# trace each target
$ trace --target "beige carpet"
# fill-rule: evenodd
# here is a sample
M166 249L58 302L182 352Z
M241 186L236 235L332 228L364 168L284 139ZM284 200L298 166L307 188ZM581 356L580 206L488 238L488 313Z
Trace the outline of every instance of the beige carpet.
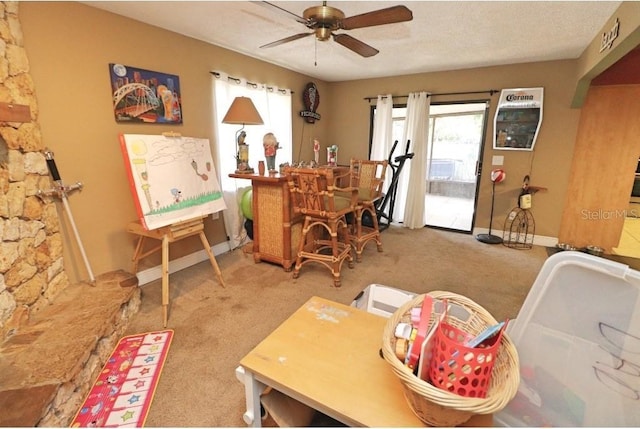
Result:
M419 293L435 290L447 290L465 295L482 305L499 320L516 316L547 255L545 248L536 246L529 250L516 250L500 245L489 245L478 242L473 236L430 229L412 230L393 227L383 232L384 253L378 253L373 243L368 245L363 255L363 261L353 268L343 267L342 288L333 288L330 272L320 264L306 264L297 280L279 266L266 263L255 264L251 255L244 254L240 249L217 257L227 288L220 287L208 261L171 275L169 326L176 331L146 424L149 427L232 427L245 426L242 416L244 409L244 389L235 377L234 371L242 357L314 294L348 305L365 286L374 283L383 284ZM142 306L128 330L130 334L163 328L159 280L142 287Z

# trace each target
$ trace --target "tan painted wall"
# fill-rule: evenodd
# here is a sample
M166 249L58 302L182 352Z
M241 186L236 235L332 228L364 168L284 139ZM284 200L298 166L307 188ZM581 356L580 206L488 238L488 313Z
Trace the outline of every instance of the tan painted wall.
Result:
M19 14L40 110L40 118L44 144L53 150L64 183L84 182L85 190L70 195L69 202L95 275L117 269L131 269L130 260L133 254L134 237L125 232L126 225L136 217L118 141L118 133L159 134L166 131L175 131L184 135L207 138L215 145L210 70L222 70L229 74L294 90L294 114L303 109L301 93L309 77L214 46L77 3L69 2L21 2ZM183 101L184 125L170 126L156 124L117 124L113 118L108 63L117 63L179 75ZM69 226L62 221L67 271L71 280L87 279L86 271ZM225 241L223 222L208 219L205 224L211 245ZM171 245L171 259L203 249L195 236L190 242ZM322 98L318 111L323 116L330 98L326 84L316 81ZM328 121L322 121L312 127L305 127L305 135L312 131L324 140ZM144 260L141 269L160 264L159 254ZM302 130L302 121L294 119L294 135L299 140ZM305 159L310 159L313 151L310 147Z
M576 88L572 106L581 107L586 97L591 80L623 57L630 51L640 44L640 1L625 1L607 21L600 32L589 45L577 61L576 76ZM614 40L610 48L600 51L602 44L602 35L609 32L614 26L617 18L619 22L618 37Z
M526 87L545 87L543 120L534 152L493 150L493 123L499 94L488 95L434 97L432 102L468 99L490 99L491 105L484 154L484 173L482 177L478 209L475 227L488 228L491 202L491 184L489 177L493 155L503 155L507 179L496 187L496 196L493 228L501 230L508 212L517 205L517 200L525 174L531 174L531 185L547 187L548 191L537 193L533 199L534 206L532 212L535 218L537 235L556 237L558 232L580 110L569 108L574 86L575 61L556 61L412 75L400 77L364 80L329 84L332 93L330 139L340 146L339 159L346 162L351 156L364 157L368 156L370 103L365 101L364 97L386 94L405 95L411 92L425 90L435 94L494 89Z
M427 90L435 93L540 86L545 88L544 117L535 152L493 151L492 146L493 118L498 95L493 95L484 158L486 172L490 171L492 155L504 155L507 180L497 188L494 228L501 226L507 213L515 205L524 174L532 173L532 185L548 187L548 191L535 194L533 211L536 222L536 234L554 237L558 234L580 110L569 108L576 87L577 61L558 61L435 73L330 84L214 46L80 4L71 2L20 2L20 16L40 110L40 121L45 144L55 152L57 164L66 183L82 180L86 189L70 196L70 204L94 271L98 274L116 269L129 269L135 238L125 232L126 224L136 218L117 138L118 133L158 133L176 131L186 135L209 138L214 146L210 71L215 70L294 90L293 123L294 159L312 159L311 138L318 137L324 145L340 144L339 161L344 164L352 156L366 157L369 138L369 103L362 98L383 93L406 94L411 91ZM110 61L179 75L183 99L184 124L180 126L117 124L112 116L108 68ZM314 125L306 124L297 116L302 108L302 90L308 81L316 82L321 95L319 110L323 118ZM83 265L67 225L63 225L67 271L71 279L86 278ZM490 208L490 182L486 173L482 178L476 227L487 227ZM207 234L212 245L225 241L222 221L206 220ZM202 249L196 238L191 242L174 244L171 259ZM140 269L160 264L159 257L150 257ZM434 102L448 99L434 97Z

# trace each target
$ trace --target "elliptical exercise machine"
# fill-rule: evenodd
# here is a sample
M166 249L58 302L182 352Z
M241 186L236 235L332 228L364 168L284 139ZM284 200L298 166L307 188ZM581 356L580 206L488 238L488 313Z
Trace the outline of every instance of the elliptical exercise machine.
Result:
M376 206L376 212L380 230L383 230L389 227L392 222L392 218L395 205L398 183L401 172L406 161L411 159L414 157L414 153L409 153L410 144L410 140L407 140L405 151L405 153L394 158L393 155L398 143L396 139L389 153L388 164L392 171L392 178L387 192ZM384 218L386 222L382 222Z

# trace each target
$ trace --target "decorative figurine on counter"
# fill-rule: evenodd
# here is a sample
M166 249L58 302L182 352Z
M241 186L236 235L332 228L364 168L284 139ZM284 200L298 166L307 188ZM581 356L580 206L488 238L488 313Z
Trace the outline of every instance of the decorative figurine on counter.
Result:
M314 137L313 142L314 159L316 166L319 165L320 141L316 138L315 139Z
M249 146L245 143L246 135L246 131L241 131L237 138L237 146L238 150L237 157L237 172L252 172L251 168L250 168L248 163L249 155Z
M280 149L279 144L274 134L272 133L266 133L263 138L263 144L267 165L267 169L270 171L275 170L275 163L276 153L277 149Z
M285 171L286 168L290 166L290 163L288 162L284 162L286 163L281 163L279 166L279 174L284 175Z
M337 155L338 149L337 145L331 145L333 146L327 147L327 165L332 166L337 166Z
M237 138L237 144L240 145L244 145L245 143L246 137L246 133L245 131L241 131Z

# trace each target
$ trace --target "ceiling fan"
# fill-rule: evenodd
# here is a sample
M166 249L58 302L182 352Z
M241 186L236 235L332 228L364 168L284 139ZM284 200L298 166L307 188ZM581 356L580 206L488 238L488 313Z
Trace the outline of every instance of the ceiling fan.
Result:
M349 30L401 22L410 21L414 18L410 9L401 5L373 11L349 17L345 17L344 13L340 10L327 5L325 0L321 6L316 6L305 9L301 17L270 2L264 1L259 3L264 6L292 16L296 21L314 31L296 34L259 47L262 48L270 48L312 35L319 41L325 41L332 37L334 41L360 55L364 57L370 57L375 55L380 51L345 33L334 33L338 30Z

